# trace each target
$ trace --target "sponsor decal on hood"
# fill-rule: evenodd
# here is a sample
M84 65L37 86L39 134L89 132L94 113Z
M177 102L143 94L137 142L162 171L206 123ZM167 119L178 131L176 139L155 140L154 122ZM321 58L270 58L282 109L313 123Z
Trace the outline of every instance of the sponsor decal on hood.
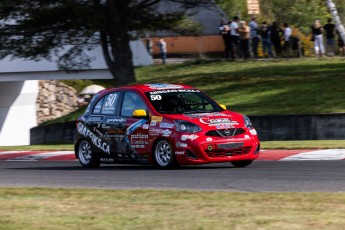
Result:
M147 84L145 85L152 89L170 89L183 88L183 86L172 84Z
M206 118L201 118L199 119L201 123L206 124L208 124L210 126L215 126L221 124L225 124L238 125L238 122L236 121L234 121L229 118L221 117L223 118L218 118L204 117Z

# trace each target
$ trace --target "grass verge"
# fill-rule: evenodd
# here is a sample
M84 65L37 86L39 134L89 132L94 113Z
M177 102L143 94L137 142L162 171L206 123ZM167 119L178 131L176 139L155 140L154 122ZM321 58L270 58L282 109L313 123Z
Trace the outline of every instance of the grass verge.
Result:
M345 193L254 193L179 191L124 190L67 189L25 188L0 188L0 229L12 230L17 229L105 229L189 229L304 229L342 229L345 224Z

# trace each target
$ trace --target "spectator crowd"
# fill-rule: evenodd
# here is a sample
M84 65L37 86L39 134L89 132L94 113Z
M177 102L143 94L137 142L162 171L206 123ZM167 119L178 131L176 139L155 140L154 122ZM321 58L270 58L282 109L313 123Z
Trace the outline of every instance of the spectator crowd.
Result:
M237 58L242 58L245 60L251 57L255 58L259 58L259 48L261 44L261 57L268 58L289 58L295 56L304 56L304 49L300 39L292 34L292 30L287 22L282 23L274 22L269 24L264 20L260 25L257 21L255 16L252 16L251 20L248 25L245 21L241 21L237 15L230 22L223 18L220 21L219 32L223 39L225 48L224 53L225 57L234 61ZM311 27L311 36L310 41L314 43L314 50L315 56L334 56L337 52L341 55L345 54L345 45L330 18L327 23L328 24L322 25L320 20L317 19ZM338 38L336 43L336 34Z

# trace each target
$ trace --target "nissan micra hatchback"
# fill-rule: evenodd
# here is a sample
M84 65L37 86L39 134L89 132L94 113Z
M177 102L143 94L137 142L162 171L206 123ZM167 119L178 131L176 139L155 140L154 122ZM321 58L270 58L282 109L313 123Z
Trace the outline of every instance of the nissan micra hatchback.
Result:
M224 105L220 105L199 90L190 86L169 84L146 84L103 90L93 97L84 114L77 119L77 132L75 140L75 155L83 167L98 167L102 163L108 164L117 163L144 163L153 164L160 168L171 168L181 165L192 165L210 163L220 163L229 162L236 167L244 167L250 164L259 156L260 144L257 134L249 118L243 115L227 110Z

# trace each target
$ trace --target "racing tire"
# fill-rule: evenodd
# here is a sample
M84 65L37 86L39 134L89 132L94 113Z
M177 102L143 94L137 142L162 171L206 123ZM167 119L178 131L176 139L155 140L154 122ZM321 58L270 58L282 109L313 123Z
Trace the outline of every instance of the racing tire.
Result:
M77 151L78 158L81 165L85 168L95 168L99 167L101 163L99 158L95 153L93 150L92 146L89 141L85 140L81 140L78 144Z
M236 167L238 168L242 168L247 166L251 164L253 161L254 160L245 160L241 161L232 161L231 164Z
M154 145L153 152L153 157L154 163L157 168L164 169L170 169L175 168L178 166L173 148L169 141L165 139L161 139Z

